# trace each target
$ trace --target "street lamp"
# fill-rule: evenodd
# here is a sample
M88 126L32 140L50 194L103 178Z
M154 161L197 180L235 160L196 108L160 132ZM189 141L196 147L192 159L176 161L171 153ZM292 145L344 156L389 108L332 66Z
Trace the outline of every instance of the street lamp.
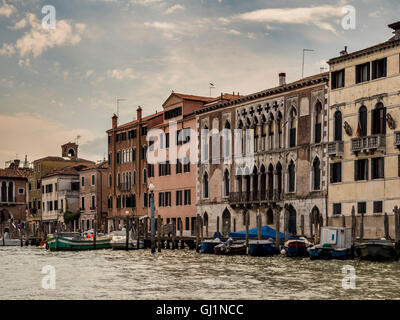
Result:
M154 210L155 212L154 203L154 186L151 182L148 188L148 189L150 192L150 197L151 215L151 247L152 253L155 253L155 227Z
M126 213L126 250L130 249L129 248L129 212L128 210L124 213Z

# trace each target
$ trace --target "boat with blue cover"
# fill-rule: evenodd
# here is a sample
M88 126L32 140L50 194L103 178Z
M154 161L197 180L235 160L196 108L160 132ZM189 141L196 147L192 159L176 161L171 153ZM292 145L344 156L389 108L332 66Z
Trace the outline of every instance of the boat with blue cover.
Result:
M250 240L249 243L249 255L254 256L268 256L275 255L279 253L278 249L276 247L276 241L271 238L267 240Z
M311 260L320 259L326 260L333 259L338 259L342 260L354 258L354 253L352 243L352 239L351 228L331 227L321 227L321 243L312 247L309 252Z

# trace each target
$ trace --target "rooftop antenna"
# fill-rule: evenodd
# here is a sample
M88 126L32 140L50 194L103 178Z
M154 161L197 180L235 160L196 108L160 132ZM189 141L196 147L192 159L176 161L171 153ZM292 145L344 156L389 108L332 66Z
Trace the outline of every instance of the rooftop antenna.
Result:
M304 78L304 64L305 56L305 52L313 52L316 50L310 49L304 49L303 47L303 51L302 66L302 78Z
M119 119L119 102L124 101L126 101L126 99L123 99L117 98L117 115Z
M215 89L215 88L214 84L210 82L209 84L210 94L210 98L212 95L211 94L211 90L214 89Z

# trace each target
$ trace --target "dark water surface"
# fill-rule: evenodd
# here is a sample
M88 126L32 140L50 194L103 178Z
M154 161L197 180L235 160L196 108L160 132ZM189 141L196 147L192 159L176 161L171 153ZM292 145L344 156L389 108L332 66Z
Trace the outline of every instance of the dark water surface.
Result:
M150 250L126 251L103 250L83 252L50 252L40 248L28 247L0 247L0 299L396 299L400 298L400 262L382 263L350 261L310 261L309 258L293 259L281 256L270 257L226 256L202 255L190 250L165 250L152 256ZM54 266L56 271L56 289L42 289L42 280L45 275L40 272L45 265ZM342 280L344 276L341 269L346 265L354 266L356 271L356 289L342 289Z

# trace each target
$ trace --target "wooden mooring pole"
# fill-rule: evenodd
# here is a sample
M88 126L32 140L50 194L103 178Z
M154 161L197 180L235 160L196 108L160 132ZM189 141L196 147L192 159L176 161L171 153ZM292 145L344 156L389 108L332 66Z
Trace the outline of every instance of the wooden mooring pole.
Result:
M245 239L246 248L248 248L249 244L249 213L246 209L243 214L245 215L244 219L245 223L245 228L246 232Z
M284 212L284 226L285 240L285 244L288 240L289 234L289 213L287 209L285 207Z
M177 221L173 220L173 226L172 241L172 248L170 249L174 250L176 245L176 222Z
M305 234L304 221L304 215L301 215L301 234L304 238Z
M136 217L135 220L135 222L137 230L137 249L141 248L140 247L140 226L139 217Z
M197 214L196 219L196 252L199 252L200 246L200 218L199 214Z
M360 235L359 239L360 243L362 243L364 236L364 215L362 212L361 216L360 227Z
M345 215L342 215L342 227L345 228L346 226L346 222Z
M158 215L157 222L157 227L158 243L158 252L161 253L161 244L162 228L162 224L161 217L162 216Z
M398 207L399 206L395 206L394 211L393 209L394 214L395 226L395 243L397 248L399 247L400 235L400 225L399 227L400 219L400 211Z
M261 240L262 239L261 226L262 225L261 216L259 212L259 208L257 214L257 232L258 240Z
M352 230L352 241L354 245L356 238L356 223L355 208L356 207L352 206L351 216L352 222L351 226Z
M389 221L387 213L385 211L384 218L384 227L385 239L390 239L389 230Z
M276 247L279 253L280 251L280 212L279 208L277 208L275 209L276 227Z

